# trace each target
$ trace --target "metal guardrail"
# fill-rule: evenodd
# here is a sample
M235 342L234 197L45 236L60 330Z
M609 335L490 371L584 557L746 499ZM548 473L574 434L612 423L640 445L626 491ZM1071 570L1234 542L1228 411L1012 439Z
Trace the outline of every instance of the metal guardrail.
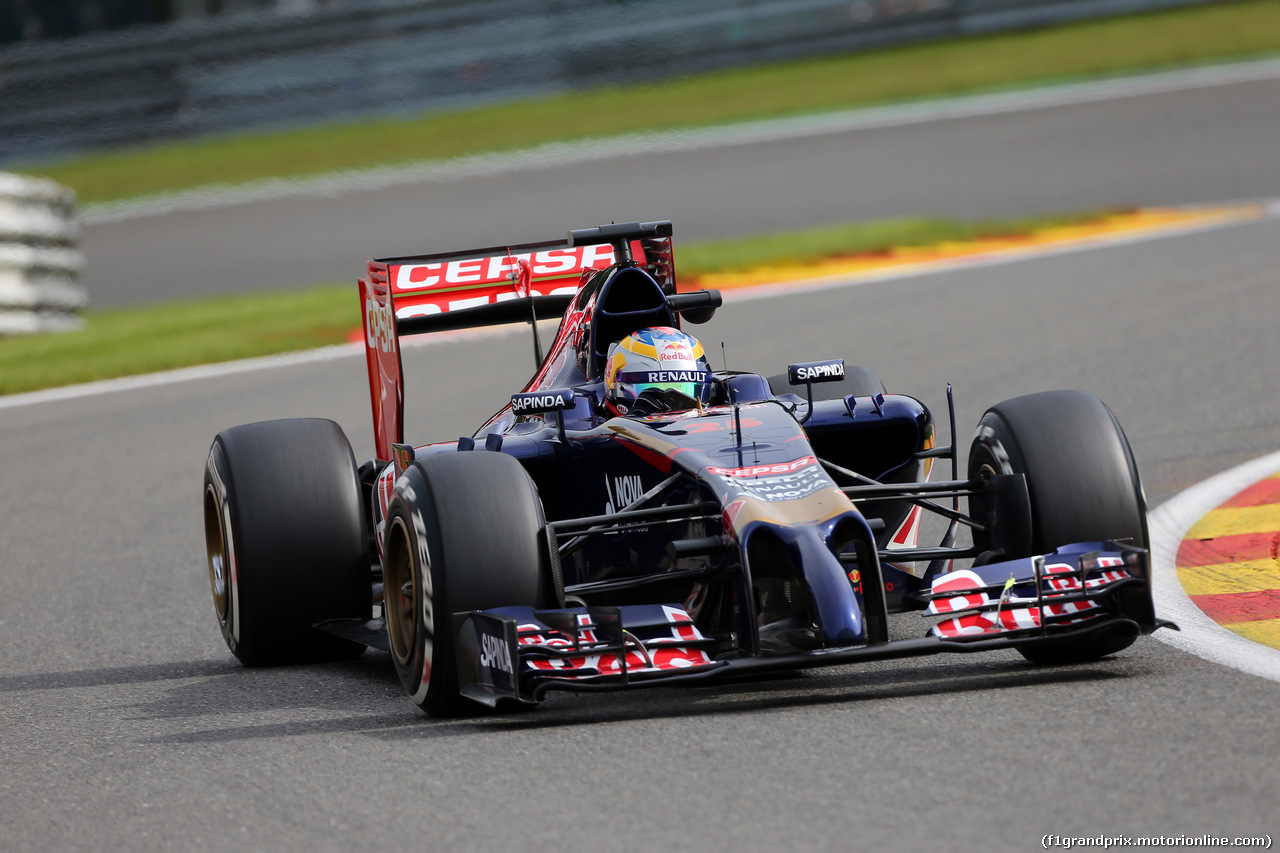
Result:
M0 161L30 161L68 151L165 138L478 103L553 91L663 78L751 62L824 54L961 34L982 33L1217 0L697 0L369 0L318 7L304 14L261 13L114 31L64 41L12 46L0 50Z
M74 329L82 325L78 312L87 302L86 292L77 282L84 259L77 247L79 232L74 220L74 195L67 189L51 181L0 172L0 335Z

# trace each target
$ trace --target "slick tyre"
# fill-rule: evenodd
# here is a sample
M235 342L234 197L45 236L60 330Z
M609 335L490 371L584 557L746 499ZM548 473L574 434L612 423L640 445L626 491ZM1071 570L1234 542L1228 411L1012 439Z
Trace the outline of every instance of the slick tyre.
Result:
M481 707L460 696L452 614L505 606L561 607L563 595L558 566L547 546L543 509L533 481L515 458L498 452L476 451L434 455L414 462L399 479L388 512L384 553L385 611L389 645L397 674L407 694L430 717L454 716Z
M318 419L293 419L255 423L227 429L216 436L207 459L204 481L204 515L208 566L216 616L229 649L245 665L258 666L345 658L360 654L365 646L317 631L313 625L326 619L370 617L372 604L370 563L356 467L350 446L337 423Z
M1141 548L1149 548L1145 497L1130 445L1114 414L1099 398L1082 391L1050 391L1011 399L989 408L978 424L970 450L968 472L971 479L987 474L1025 474L1031 512L1031 535L1028 553L1000 555L1001 560L1048 553L1062 545L1090 541L1124 541ZM1133 631L1118 631L1086 642L1046 643L1021 649L1024 656L1037 663L1064 663L1091 660L1127 647L1137 637ZM1122 615L1144 626L1155 619L1148 587L1139 592L1125 592L1118 602ZM975 546L986 548L988 537L975 534Z
M885 393L885 387L876 373L869 368L858 366L847 366L845 379L837 382L821 383L814 383L814 401L823 400L843 399L848 396L866 397ZM787 373L767 377L767 382L775 395L788 394L796 394L803 397L806 393L804 385L794 386L789 384Z

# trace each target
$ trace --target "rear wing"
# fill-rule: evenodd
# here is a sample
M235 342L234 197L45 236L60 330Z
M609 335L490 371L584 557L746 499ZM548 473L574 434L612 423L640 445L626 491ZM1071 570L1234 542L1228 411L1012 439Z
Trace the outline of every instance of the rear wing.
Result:
M635 259L669 295L676 292L670 221L626 223L570 231L564 240L477 249L471 251L370 260L366 278L358 281L360 295L377 458L391 460L393 443L403 443L403 391L399 338L406 335L554 318L565 313L586 277L620 259ZM534 327L535 347L540 351Z

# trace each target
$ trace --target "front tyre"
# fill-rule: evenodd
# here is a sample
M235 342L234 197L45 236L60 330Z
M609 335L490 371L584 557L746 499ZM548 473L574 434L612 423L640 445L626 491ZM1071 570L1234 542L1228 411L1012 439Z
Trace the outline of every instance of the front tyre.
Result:
M515 458L498 452L476 451L429 456L413 463L398 480L388 513L384 551L385 615L392 658L402 686L416 704L432 717L455 716L472 706L460 696L452 613L506 606L562 607L558 568L546 546L544 510L531 478Z
M369 618L372 606L371 573L357 472L349 444L337 423L318 419L291 419L254 423L223 430L215 438L206 463L204 482L204 517L208 566L216 618L229 649L244 665L255 666L344 658L360 654L365 646L322 633L313 627L317 622L338 618Z
M1093 541L1125 542L1146 550L1149 546L1145 496L1129 442L1111 410L1098 398L1083 391L1051 391L1014 398L990 407L978 424L970 450L968 472L971 479L988 474L1024 474L1026 479L1032 522L1030 546L1026 553L991 555L1005 560L1049 553L1063 545ZM1030 660L1040 663L1064 663L1091 660L1127 647L1135 638L1132 633L1119 632L1087 642L1042 643L1019 650ZM1155 623L1149 584L1118 594L1116 604L1119 614L1146 627ZM976 547L987 548L994 541L1014 541L1019 537L974 535Z

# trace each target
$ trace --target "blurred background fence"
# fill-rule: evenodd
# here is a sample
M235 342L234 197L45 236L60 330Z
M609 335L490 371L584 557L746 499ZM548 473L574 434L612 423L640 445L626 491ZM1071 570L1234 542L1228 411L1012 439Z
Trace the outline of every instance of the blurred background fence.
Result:
M473 0L338 0L320 5L313 0L46 0L0 0L0 101L0 162L35 161L68 152L152 140L470 104L569 89L663 78L751 62L825 54L955 35L998 31L1212 1L1206 0ZM63 17L36 14L38 9L64 11Z

